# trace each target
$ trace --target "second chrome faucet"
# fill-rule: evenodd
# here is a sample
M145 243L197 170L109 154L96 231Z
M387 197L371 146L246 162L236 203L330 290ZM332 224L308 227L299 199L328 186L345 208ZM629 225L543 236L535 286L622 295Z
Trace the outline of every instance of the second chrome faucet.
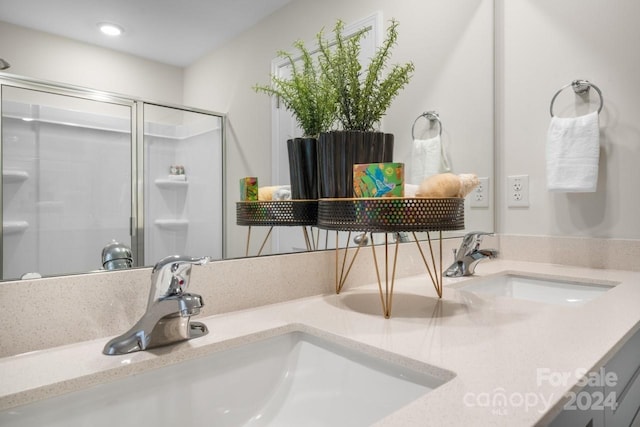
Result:
M483 237L487 235L493 235L493 233L481 232L471 232L465 235L459 249L454 252L454 262L445 272L446 277L456 277L473 275L477 264L484 259L494 258L498 255L498 251L494 249L481 249L480 246Z
M161 260L153 267L151 279L151 287L146 311L137 323L127 332L109 341L103 349L103 353L109 355L125 354L133 352L161 346L205 335L208 331L204 324L190 321L190 316L199 314L200 308L204 305L201 295L186 293L189 282L192 265L201 265L210 261L209 257L194 258L186 256L172 255Z

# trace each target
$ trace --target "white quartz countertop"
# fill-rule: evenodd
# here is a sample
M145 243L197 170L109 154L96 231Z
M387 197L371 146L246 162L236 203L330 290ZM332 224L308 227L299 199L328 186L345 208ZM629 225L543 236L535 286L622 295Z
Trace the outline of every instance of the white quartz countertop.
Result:
M197 319L207 325L210 331L207 336L172 346L124 356L104 356L102 349L108 338L64 346L0 359L0 410L87 387L140 372L197 357L286 329L309 328L381 349L429 366L454 372L454 378L379 422L379 426L482 426L526 426L547 423L559 411L564 395L575 387L580 378L575 372L600 368L640 326L640 272L590 269L546 264L495 260L479 264L474 277L461 279L445 279L443 298L439 301L427 274L396 280L392 317L386 320L381 314L380 298L375 284L354 288L347 284L341 294L312 297L237 312ZM456 283L505 271L532 273L618 283L615 287L589 302L571 307L498 297L484 296L457 290ZM560 384L546 380L549 373L569 373L567 381ZM499 394L504 394L508 400L507 406L495 406L488 402Z

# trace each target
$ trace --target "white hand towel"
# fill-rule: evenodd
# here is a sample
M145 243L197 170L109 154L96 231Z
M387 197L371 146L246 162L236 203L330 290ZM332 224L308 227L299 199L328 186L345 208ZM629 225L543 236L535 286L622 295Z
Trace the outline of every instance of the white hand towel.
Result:
M598 111L583 116L572 118L562 118L552 117L549 128L546 147L547 165L547 186L549 191L560 192L595 192L597 184L599 155L599 124Z
M284 185L286 186L281 186L276 189L273 193L272 199L276 201L280 201L291 200L291 189L290 185Z
M425 178L436 174L450 171L449 163L446 155L446 151L442 143L440 135L425 140L417 139L413 141L411 156L411 178L410 183L415 184L420 184Z

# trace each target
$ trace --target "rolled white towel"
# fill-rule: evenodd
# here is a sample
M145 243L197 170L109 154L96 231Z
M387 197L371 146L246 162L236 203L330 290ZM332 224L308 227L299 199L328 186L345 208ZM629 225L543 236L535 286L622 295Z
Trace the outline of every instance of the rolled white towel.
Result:
M275 200L279 201L286 200L291 200L291 192L290 185L284 185L282 186L270 186L260 187L258 193L258 200L263 201L270 201Z
M419 189L419 185L415 184L409 184L405 183L404 186L404 196L410 198L416 197L416 193Z
M285 186L281 186L276 189L273 193L273 197L272 195L273 200L283 201L286 200L291 200L292 197L290 184Z

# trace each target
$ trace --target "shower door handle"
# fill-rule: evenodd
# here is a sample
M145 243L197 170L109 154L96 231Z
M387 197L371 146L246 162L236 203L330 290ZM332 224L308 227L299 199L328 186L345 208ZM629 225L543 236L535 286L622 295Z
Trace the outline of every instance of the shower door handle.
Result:
M130 235L131 237L135 237L136 235L136 218L134 217L130 217Z

